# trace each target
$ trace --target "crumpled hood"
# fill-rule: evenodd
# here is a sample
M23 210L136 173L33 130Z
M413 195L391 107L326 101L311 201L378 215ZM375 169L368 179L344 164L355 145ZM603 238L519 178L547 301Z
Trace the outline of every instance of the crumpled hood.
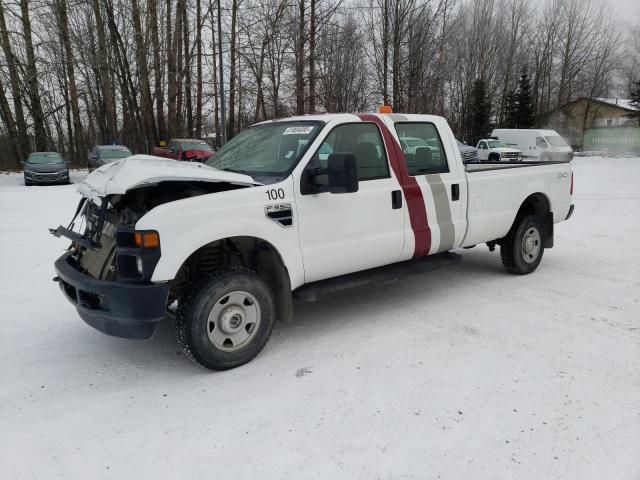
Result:
M133 155L133 156L104 165L89 174L86 178L78 187L78 192L84 196L98 202L100 197L111 195L123 194L132 189L155 184L165 181L181 181L226 182L238 185L262 185L247 175L219 170L200 163L181 162L148 155Z

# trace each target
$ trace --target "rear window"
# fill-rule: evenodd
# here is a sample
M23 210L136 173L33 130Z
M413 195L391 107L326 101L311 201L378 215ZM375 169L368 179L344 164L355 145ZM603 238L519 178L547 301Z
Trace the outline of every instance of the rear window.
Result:
M133 154L127 149L102 149L100 152L100 157L103 159L119 159L128 157Z
M209 151L213 151L210 145L203 141L191 141L187 142L181 142L181 151L196 150Z
M440 173L444 173L449 171L444 149L436 128L432 123L417 123L401 122L395 124L395 128L398 135L407 165L408 173L413 176L420 175Z
M32 153L28 158L28 163L35 164L54 164L63 163L64 161L60 154L56 153Z

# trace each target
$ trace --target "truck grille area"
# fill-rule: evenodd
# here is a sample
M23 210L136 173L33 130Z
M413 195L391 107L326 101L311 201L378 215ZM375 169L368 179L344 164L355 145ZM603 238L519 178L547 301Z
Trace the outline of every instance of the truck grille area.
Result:
M475 151L465 151L460 153L463 161L465 162L470 161L475 161L478 159L477 152Z

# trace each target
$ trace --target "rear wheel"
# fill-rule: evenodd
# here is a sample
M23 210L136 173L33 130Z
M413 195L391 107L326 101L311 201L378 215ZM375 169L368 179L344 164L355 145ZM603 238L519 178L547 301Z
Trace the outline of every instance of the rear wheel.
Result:
M542 258L544 251L544 227L542 221L536 215L530 215L522 218L514 227L503 240L501 244L501 257L503 265L510 273L522 275L532 273L538 266Z
M195 286L180 303L176 317L176 326L178 339L187 355L193 360L210 369L225 370L245 364L254 358L262 349L268 341L275 322L275 311L273 295L266 283L254 272L242 269L230 269L212 275Z

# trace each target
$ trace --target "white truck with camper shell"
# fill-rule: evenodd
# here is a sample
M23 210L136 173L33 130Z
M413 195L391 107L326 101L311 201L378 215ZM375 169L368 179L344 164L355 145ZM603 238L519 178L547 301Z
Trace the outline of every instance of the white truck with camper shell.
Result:
M568 161L572 160L574 154L573 150L561 136L554 130L532 129L494 129L492 135L508 146L517 148L522 151L524 160L551 161Z
M477 145L477 156L479 160L486 161L509 161L513 162L522 160L522 153L520 150L509 147L496 138L480 139Z
M293 297L310 300L342 288L427 271L461 259L449 251L486 242L492 251L499 244L503 266L512 274L531 274L539 265L545 248L552 247L554 226L572 214L572 174L570 162L514 164L471 161L463 163L453 133L443 117L408 114L324 114L261 122L238 134L204 164L174 161L139 155L98 168L78 187L82 197L71 224L51 230L53 234L71 239L70 248L54 263L60 288L88 324L107 334L129 338L149 338L166 315L168 305L177 303L175 322L179 341L190 358L211 369L229 369L250 361L265 346L276 321L289 321L293 316ZM421 138L426 146L402 151L403 138Z

